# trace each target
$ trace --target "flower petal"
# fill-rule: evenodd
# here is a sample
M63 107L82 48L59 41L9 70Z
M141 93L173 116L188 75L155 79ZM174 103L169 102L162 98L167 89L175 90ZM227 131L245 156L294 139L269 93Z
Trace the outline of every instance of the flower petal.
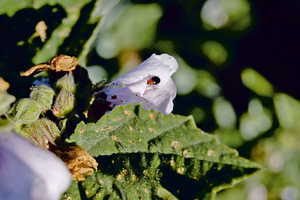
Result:
M121 76L117 79L108 85L120 85L125 84L126 86L129 84L143 84L145 89L147 85L147 80L154 76L158 76L161 80L160 85L164 85L173 73L178 69L178 65L175 59L167 54L157 55L152 53L151 57L146 60L137 67L131 71Z
M165 90L157 90L153 89L151 90L147 90L147 93L142 96L142 97L148 101L147 104L143 104L143 107L146 109L155 109L161 112L163 113L161 114L168 114L172 112L173 108L173 99L169 91Z
M160 90L165 90L169 92L172 97L172 101L176 96L177 92L176 86L175 84L171 78L169 78L166 82L162 88L161 85L158 86Z
M178 64L175 58L167 54L163 54L161 55L157 55L156 58L165 64L169 66L170 70L170 76L178 70Z
M62 160L61 160L52 153L44 149L40 149L21 137L15 134L11 134L0 132L0 199L4 199L11 200L9 199L51 200L55 200L60 198L61 194L67 190L71 183L71 174Z
M142 97L136 96L138 95L133 95L126 101L125 101L123 105L126 105L136 103L142 103L144 109L147 110L151 110L151 109L160 111L163 114L167 114L171 113L173 109L173 105L172 98L169 92L165 90L163 90L149 89Z
M118 105L122 104L125 105L133 103L142 103L145 109L155 109L162 112L163 114L167 114L171 112L173 108L173 103L172 101L175 97L177 92L176 87L171 77L171 76L178 68L178 64L176 60L171 56L167 54L157 55L152 53L152 56L146 60L137 67L131 71L123 75L114 81L104 86L102 90L99 90L96 94L96 98L98 102L102 99L107 102L111 103L110 107L113 108Z

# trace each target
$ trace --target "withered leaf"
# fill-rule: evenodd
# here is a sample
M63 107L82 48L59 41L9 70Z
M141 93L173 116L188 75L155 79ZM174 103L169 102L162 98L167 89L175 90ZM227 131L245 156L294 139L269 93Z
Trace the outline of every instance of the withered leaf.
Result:
M39 21L41 22L38 22L35 28L36 31L28 40L29 43L32 43L32 39L34 39L34 38L39 36L40 37L42 42L45 42L47 36L46 35L46 31L48 27L46 25L44 21Z
M56 72L63 71L71 71L75 69L78 64L77 58L65 55L60 55L53 57L50 61L49 60L50 64L56 67Z
M39 21L35 28L36 32L35 34L38 36L40 36L42 42L45 42L46 38L46 33L47 27L44 21L40 21L40 23Z
M80 147L68 147L56 146L49 144L50 147L49 150L54 153L63 160L63 161L67 166L72 174L72 179L74 180L81 181L85 180L85 178L82 174L88 175L92 174L94 172L94 168L97 172L97 168L98 164L96 161L84 148Z
M43 71L53 71L57 72L64 71L71 71L75 69L78 64L77 58L65 55L59 55L54 57L47 63L42 63L32 67L26 71L19 74L22 76L29 76L37 73Z
M10 86L8 82L7 82L2 78L0 76L0 92L5 91L6 91L9 87Z

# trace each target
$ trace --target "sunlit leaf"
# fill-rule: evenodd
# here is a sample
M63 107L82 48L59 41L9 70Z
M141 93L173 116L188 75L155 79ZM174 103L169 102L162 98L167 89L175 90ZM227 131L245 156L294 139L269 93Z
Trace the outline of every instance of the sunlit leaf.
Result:
M163 115L154 111L144 111L140 105L129 105L125 107L121 106L116 108L108 115L103 116L96 124L91 123L87 124L82 122L78 125L74 133L68 141L76 144L84 148L92 155L96 157L99 164L99 171L90 177L88 177L89 183L83 183L88 190L89 197L96 195L98 192L108 195L115 195L127 200L140 195L147 199L157 198L157 192L160 187L164 187L174 195L180 199L185 199L182 197L208 199L213 198L215 192L227 187L232 186L233 182L248 176L261 168L256 164L238 156L236 151L218 143L215 138L196 128L195 124L192 118L173 115ZM146 193L142 194L143 189L149 190L150 194ZM182 184L187 185L187 187L182 187ZM175 190L180 190L179 195ZM92 188L94 189L91 195ZM128 190L130 186L132 189Z
M80 192L79 191L78 187L78 183L77 181L73 181L69 189L61 196L61 200L71 200L69 199L76 200L81 200Z
M0 115L2 115L6 113L9 109L10 108L10 104L14 102L15 101L15 97L11 95L6 92L2 91L1 93L0 91Z
M34 3L34 7L39 8L48 3L48 4L53 5L58 4L63 7L67 14L67 17L63 21L52 33L50 38L46 40L46 42L42 49L33 57L32 61L36 64L43 62L46 60L48 60L56 55L58 51L58 49L73 32L70 31L74 28L80 17L80 12L83 7L87 4L91 2L91 0L70 0L60 1L56 0L52 1L46 1L40 0ZM75 51L79 53L82 49L77 46L73 48L70 45L66 48L72 48L72 52ZM79 44L78 38L74 37L72 43L78 42ZM69 53L70 55L74 55L74 53ZM80 46L82 48L82 42ZM89 38L85 38L85 40L87 39ZM64 48L64 52L66 52Z

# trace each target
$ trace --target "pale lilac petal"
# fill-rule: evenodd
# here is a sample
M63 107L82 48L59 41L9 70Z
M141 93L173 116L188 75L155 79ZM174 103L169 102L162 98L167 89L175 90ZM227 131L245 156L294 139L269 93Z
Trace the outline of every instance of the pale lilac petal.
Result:
M9 199L36 200L55 200L60 198L61 194L67 190L71 183L71 174L65 164L54 154L46 150L37 147L25 139L15 134L11 134L0 132L0 199L4 199L11 200Z
M170 77L163 87L160 87L159 85L159 89L168 91L170 94L172 98L172 100L176 97L177 91L176 86L172 79Z
M156 58L161 61L165 64L169 66L170 70L170 76L178 70L178 64L175 58L167 54L163 54L161 55L157 55Z
M167 54L157 55L152 53L152 56L146 60L137 67L131 71L123 75L114 81L106 85L100 92L105 94L108 96L104 99L110 103L112 108L118 105L125 105L135 103L142 103L144 109L155 109L165 114L172 112L173 107L173 103L172 101L175 97L177 92L176 87L171 77L171 76L178 68L178 64L176 60L171 56ZM155 84L148 84L148 81L154 77L159 77L159 82Z
M125 84L125 85L134 83L140 81L147 83L147 79L151 78L151 75L158 76L156 75L163 74L169 76L170 72L170 67L159 60L157 58L155 54L152 54L152 56L146 60L137 67L131 71L121 76L116 80L109 84L109 85L116 84Z
M128 84L128 86L124 87L117 88L113 87L108 87L101 92L103 92L108 96L107 100L112 103L116 105L118 105L129 98L130 95L136 94L139 96L141 96L144 92L147 86L142 84L138 84L132 83L134 84Z
M133 104L136 103L140 103L142 104L144 109L147 110L157 110L161 112L163 113L161 114L167 114L171 113L173 109L173 105L172 98L169 92L164 90L160 90L158 91L154 89L150 89L141 97L140 97L136 95L132 95L128 100L123 103L123 105Z
M126 86L129 84L134 84L132 83L138 84L143 83L141 84L147 85L147 80L154 76L158 76L159 77L161 81L159 85L164 85L175 71L177 71L178 67L177 61L173 57L168 55L169 54L164 54L160 55L152 54L152 56L146 60L137 67L131 71L121 76L117 79L108 85L118 85L125 84Z
M126 101L125 100L123 104L124 106L126 105L138 103L141 103L143 105L144 109L146 109L144 105L147 105L149 103L145 98L135 95L131 95Z
M158 90L152 89L154 90L148 90L147 93L142 96L143 98L147 100L147 103L143 103L143 107L146 109L155 109L161 112L163 113L161 114L168 114L172 112L173 108L173 100L169 92L165 90Z

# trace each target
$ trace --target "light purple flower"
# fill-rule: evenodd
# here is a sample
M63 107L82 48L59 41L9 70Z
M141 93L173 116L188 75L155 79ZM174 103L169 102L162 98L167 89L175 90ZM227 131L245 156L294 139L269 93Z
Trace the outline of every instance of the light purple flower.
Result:
M123 75L114 81L106 85L104 89L100 92L104 92L107 96L107 101L112 103L113 107L121 104L124 105L135 103L142 103L144 109L156 109L164 114L168 114L172 112L173 108L173 100L175 97L177 92L176 87L171 77L172 74L178 70L178 64L174 57L167 54L157 55L152 53L152 56L146 60L133 70ZM157 80L160 82L156 84L148 84L150 83L149 79L154 79L153 76Z
M38 148L24 138L12 133L6 133L0 132L0 199L7 200L14 200L18 199L27 200L56 200L60 198L61 194L69 188L71 183L71 174L66 166L61 159L60 159L54 154L46 150Z

